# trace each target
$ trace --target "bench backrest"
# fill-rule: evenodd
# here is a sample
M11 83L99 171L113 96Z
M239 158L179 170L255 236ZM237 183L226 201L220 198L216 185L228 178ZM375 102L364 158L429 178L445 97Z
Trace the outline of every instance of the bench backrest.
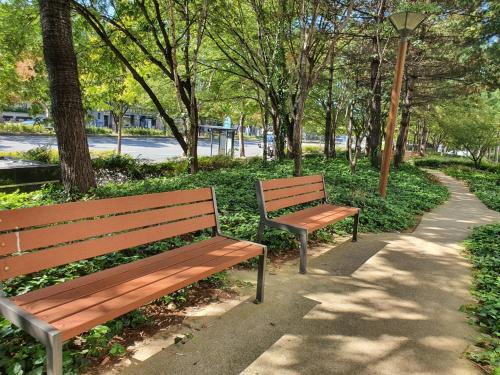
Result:
M317 200L322 200L326 199L324 179L322 175L314 175L299 177L274 179L262 181L257 181L257 193L260 209L263 214L284 208Z
M213 187L193 190L184 190L107 199L84 201L45 206L0 211L0 281L5 279L46 269L169 238L208 228L218 228L218 223L216 202Z

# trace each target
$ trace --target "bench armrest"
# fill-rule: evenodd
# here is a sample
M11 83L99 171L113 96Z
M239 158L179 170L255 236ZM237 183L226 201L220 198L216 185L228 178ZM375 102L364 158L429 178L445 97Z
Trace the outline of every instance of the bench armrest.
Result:
M298 234L305 232L307 232L307 230L300 228L287 224L278 222L273 220L274 219L264 218L266 219L261 219L261 222L270 227L291 232L291 233Z
M43 344L45 346L54 346L54 344L61 344L61 333L51 325L39 319L35 316L21 308L7 298L3 297L0 297L0 314L12 323L26 332Z

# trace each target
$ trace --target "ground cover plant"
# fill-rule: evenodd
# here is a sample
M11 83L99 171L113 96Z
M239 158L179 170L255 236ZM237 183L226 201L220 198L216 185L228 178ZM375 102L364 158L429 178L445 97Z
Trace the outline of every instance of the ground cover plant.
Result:
M466 311L470 314L472 322L479 327L483 337L478 344L481 350L468 353L469 358L481 365L487 371L496 375L500 374L500 223L475 228L465 243L468 256L474 266L472 294L476 297L477 302L471 305L466 306Z
M186 162L168 162L174 172L167 172L167 168L151 172L151 176L163 176L143 179L127 177L123 183L104 183L85 195L67 195L59 185L50 185L41 190L29 193L0 194L0 209L5 209L55 203L81 199L96 199L211 186L215 186L221 219L222 232L243 239L254 240L259 219L254 186L255 179L266 179L292 176L293 161L263 163L260 159L237 160L225 158L207 158L201 164L203 170L195 175L188 174ZM360 232L399 231L415 226L417 216L443 202L448 196L448 191L415 166L405 165L396 173L391 174L387 200L381 199L377 194L379 171L370 167L368 160L361 159L356 174L352 175L345 156L327 161L321 156L313 155L304 159L304 174L324 173L330 200L335 203L356 206L362 209ZM138 259L184 244L193 238L177 238L76 263L7 281L5 290L8 295L18 294ZM113 353L123 353L113 340L124 328L147 323L147 317L139 310L94 329L81 337L67 343L65 347L65 373L78 373L91 361ZM38 344L4 320L0 322L2 342L0 346L0 370L9 373L38 373L43 370L44 349ZM271 252L285 252L298 247L293 235L282 231L266 230L264 240ZM94 168L128 170L134 162L126 158L108 156L96 160ZM349 233L352 225L352 219L317 232L314 240L323 241L331 239L334 230L338 233ZM161 305L166 300L188 298L185 290L156 302ZM208 283L218 283L221 281L211 278Z

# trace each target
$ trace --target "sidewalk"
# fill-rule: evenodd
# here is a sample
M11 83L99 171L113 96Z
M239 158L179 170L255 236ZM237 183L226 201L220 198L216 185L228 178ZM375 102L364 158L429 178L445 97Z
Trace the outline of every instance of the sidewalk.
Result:
M461 243L472 227L500 220L500 214L487 209L463 184L438 172L433 172L448 186L452 195L449 201L426 215L413 233L361 235L357 243L346 242L311 260L308 275L298 275L296 264L290 264L267 276L266 301L261 305L254 305L249 298L213 321L209 326L193 332L193 338L183 345L172 345L144 361L136 361L121 374L154 374L261 374L388 374L480 374L479 370L462 356L478 334L467 324L465 315L458 310L461 305L469 301L470 269L467 261L460 255ZM254 281L255 273L239 272L238 277Z

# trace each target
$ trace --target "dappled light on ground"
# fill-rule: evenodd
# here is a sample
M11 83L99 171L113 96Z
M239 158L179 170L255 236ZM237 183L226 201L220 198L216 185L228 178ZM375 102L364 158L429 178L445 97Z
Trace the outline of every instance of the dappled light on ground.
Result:
M126 374L161 374L166 367L174 374L401 374L480 374L478 370L462 356L479 334L466 322L466 316L458 310L461 305L471 300L468 290L470 283L469 265L461 254L461 243L472 227L500 219L500 214L487 210L462 184L440 174L452 193L450 201L423 217L421 223L413 233L362 235L357 243L345 242L318 256L311 259L308 275L296 274L296 264L290 264L267 276L266 303L254 306L247 299L214 321L210 328L194 332L193 340L184 345L170 347L142 362L138 362L125 370Z

